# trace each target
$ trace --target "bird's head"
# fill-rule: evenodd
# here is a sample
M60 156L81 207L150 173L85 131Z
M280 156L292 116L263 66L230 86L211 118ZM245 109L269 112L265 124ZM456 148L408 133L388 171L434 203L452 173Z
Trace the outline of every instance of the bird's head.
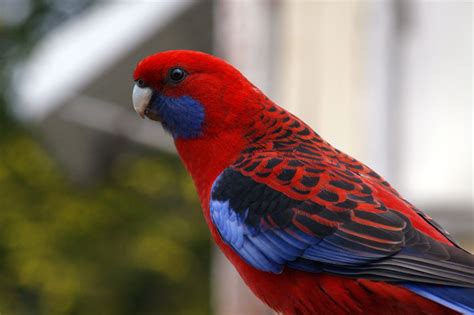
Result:
M252 112L258 110L258 103L251 100L261 95L239 71L222 60L210 55L194 51L179 50L163 52L147 57L139 62L134 72L133 105L139 115L162 123L163 127L172 134L175 139L192 139L219 134L237 128L245 128L245 120L252 116Z

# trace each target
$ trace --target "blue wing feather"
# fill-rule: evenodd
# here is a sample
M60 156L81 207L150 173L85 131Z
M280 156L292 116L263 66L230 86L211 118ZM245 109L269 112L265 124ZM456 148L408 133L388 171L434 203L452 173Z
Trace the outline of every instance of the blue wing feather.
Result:
M248 230L243 222L243 218L230 207L228 201L224 202L211 200L210 209L211 219L216 226L221 236L239 255L256 268L265 271L279 273L284 269L285 258L292 258L285 254L285 247L283 251L271 242L265 235L261 234L252 235ZM280 246L284 246L282 243Z
M403 285L408 289L424 297L464 314L474 314L474 288L467 288L447 286L433 285L413 283Z
M285 195L231 170L223 173L216 180L211 191L210 211L211 219L224 241L248 263L257 269L267 272L281 273L285 267L311 272L327 272L347 276L401 283L414 292L451 308L465 312L471 309L474 289L461 287L474 287L474 264L471 256L460 249L437 242L413 228L409 220L401 215L389 210L370 213L371 218L385 224L392 224L393 228L379 231L370 225L367 229L359 223L355 222L344 212L331 212L320 205L306 201L291 200ZM333 222L339 222L343 229L322 224L311 219L315 214ZM262 193L271 196L271 200L262 199ZM254 196L250 194L252 190L260 192ZM363 238L365 232L369 237Z

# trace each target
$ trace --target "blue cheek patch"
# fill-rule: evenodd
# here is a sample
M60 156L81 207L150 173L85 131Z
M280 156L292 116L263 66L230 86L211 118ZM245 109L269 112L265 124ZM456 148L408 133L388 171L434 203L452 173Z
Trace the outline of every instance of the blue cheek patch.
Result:
M174 138L184 138L186 139L199 137L202 133L202 127L204 119L204 109L202 104L198 101L189 96L173 97L163 96L155 92L150 102L152 108L157 111L162 120L163 127L171 133Z

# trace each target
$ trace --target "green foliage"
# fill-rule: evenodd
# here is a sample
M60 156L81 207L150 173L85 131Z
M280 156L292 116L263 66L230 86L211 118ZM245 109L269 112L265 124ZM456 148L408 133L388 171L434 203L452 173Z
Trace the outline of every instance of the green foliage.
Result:
M209 314L209 251L208 234L191 180L175 156L147 153L119 157L111 166L110 177L92 187L78 187L69 182L50 156L31 134L14 120L8 110L8 93L11 89L12 77L15 68L28 54L42 36L51 29L91 5L92 0L32 0L28 15L20 24L8 25L0 21L0 314L11 315L34 314L162 314L166 315L193 314ZM4 5L17 5L16 0L12 0Z
M208 234L190 178L175 157L153 154L143 157L129 156L119 159L112 167L112 176L107 181L87 189L80 189L68 183L43 149L26 133L18 132L1 141L0 173L0 313L5 314L208 314L209 245Z

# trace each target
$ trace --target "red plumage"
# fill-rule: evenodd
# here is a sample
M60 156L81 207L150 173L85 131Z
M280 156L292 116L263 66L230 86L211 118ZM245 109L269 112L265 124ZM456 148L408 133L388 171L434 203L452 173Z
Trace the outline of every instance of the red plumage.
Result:
M258 270L243 259L221 236L210 215L211 189L217 177L226 169L230 168L258 183L264 184L294 200L310 200L330 211L350 213L352 221L361 226L397 232L406 226L390 226L358 216L358 212L383 213L391 209L405 216L414 228L438 242L453 246L448 234L435 224L431 219L402 198L392 187L371 169L331 146L300 120L272 102L231 66L217 58L196 52L172 51L146 58L138 65L134 75L135 80L142 79L154 90L167 97L189 96L203 104L205 113L201 136L189 138L175 137L175 143L180 156L192 176L198 192L206 221L213 237L219 247L236 268L246 283L257 296L275 310L284 314L398 314L404 312L408 314L449 314L453 311L418 295L395 283L357 278L345 277L329 273L312 273L285 267L282 273L278 274ZM311 214L311 219L327 226L338 228L351 236L382 243L390 241L345 227L339 222ZM188 77L179 84L167 84L165 79L168 69L177 66L183 67L188 73ZM293 220L304 232L313 233L304 226ZM278 159L277 165L269 167L271 159ZM291 175L288 179L282 176L284 171ZM311 173L311 169L317 169L317 177ZM271 219L264 224L273 225ZM296 209L295 216L300 214Z
M185 164L195 180L205 217L214 239L219 247L236 268L246 283L258 297L276 311L285 314L374 314L394 314L404 313L409 314L450 314L454 312L398 286L385 283L366 280L358 280L329 275L312 274L302 271L287 269L281 274L273 274L260 271L252 267L240 258L221 238L216 228L212 223L209 214L209 202L211 187L215 179L222 171L236 160L242 150L248 145L240 133L208 141L184 140L177 139L176 144L179 153ZM387 193L385 187L376 192L382 200L394 208L400 209L409 216L415 226L429 235L444 242L450 243L445 237L412 209L409 204L391 193ZM196 157L196 152L206 152ZM214 160L216 156L220 156L219 161ZM352 160L345 155L343 159ZM286 191L291 196L294 192ZM323 144L329 148L329 144Z

